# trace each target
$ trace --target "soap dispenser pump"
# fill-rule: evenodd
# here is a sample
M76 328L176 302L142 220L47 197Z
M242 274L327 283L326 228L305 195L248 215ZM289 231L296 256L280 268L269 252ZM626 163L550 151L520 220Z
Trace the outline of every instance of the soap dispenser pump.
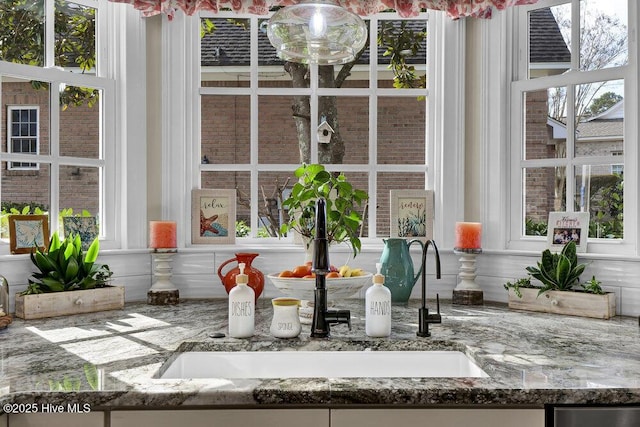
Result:
M255 293L253 289L248 286L248 275L244 273L245 263L239 263L239 267L240 273L236 275L236 285L229 291L229 311L228 315L229 331L229 336L235 338L247 338L253 336L255 331L255 320L254 316L255 308Z
M391 293L389 289L384 286L385 277L381 273L381 263L376 263L377 272L373 277L373 285L367 289L365 296L365 301L366 335L372 337L388 337L391 332Z

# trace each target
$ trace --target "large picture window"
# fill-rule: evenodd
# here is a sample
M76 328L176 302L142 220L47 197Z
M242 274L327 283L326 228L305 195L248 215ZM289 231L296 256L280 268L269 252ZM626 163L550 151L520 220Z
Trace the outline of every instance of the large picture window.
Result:
M422 13L416 18L404 20L395 13L383 13L365 18L370 34L369 42L355 63L338 66L310 66L283 62L277 57L265 34L266 17L220 13L213 15L201 14L199 107L200 113L200 137L194 148L194 166L198 170L196 188L237 189L238 237L276 237L282 219L281 202L294 183L293 171L303 163L322 163L331 171L344 173L353 185L369 192L369 203L361 213L365 220L362 237L389 236L389 192L393 189L424 189L433 184L429 182L430 155L426 129L429 94L426 82L427 62L428 13ZM404 68L395 75L390 66L390 55L401 55Z
M114 215L107 216L106 192L114 192L114 177L108 172L115 159L107 154L113 150L115 81L107 76L109 51L96 49L98 45L107 45L107 9L113 6L102 0L9 0L0 4L0 101L3 107L3 128L8 130L1 151L1 188L2 216L12 212L43 212L49 214L50 230L62 232L62 216L88 215L97 216L101 237L113 236ZM3 228L3 239L8 236Z
M629 45L631 30L628 23L626 0L603 2L595 0L544 1L518 9L519 51L529 53L518 57L517 75L512 85L512 182L521 182L520 186L512 186L512 218L511 239L514 248L527 239L533 241L539 236L546 236L548 214L555 211L590 212L589 239L592 243L620 242L627 243L635 238L635 211L636 198L627 174L636 162L634 155L636 138L630 137L630 132L636 132L635 126L626 124L625 116L636 110L635 100L626 101L626 95L635 93L636 81L631 77L634 52Z

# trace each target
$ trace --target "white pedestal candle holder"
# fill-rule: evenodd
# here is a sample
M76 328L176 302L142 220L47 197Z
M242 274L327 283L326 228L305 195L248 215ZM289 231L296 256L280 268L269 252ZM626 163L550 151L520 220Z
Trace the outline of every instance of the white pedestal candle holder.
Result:
M175 285L171 282L172 272L172 266L171 266L173 255L178 252L176 248L170 249L154 249L152 256L154 264L154 282L147 295L147 302L152 305L170 305L177 304L179 300L179 291Z
M452 300L453 304L470 305L479 305L483 304L483 292L479 285L475 282L476 274L476 256L482 252L481 248L470 249L462 248L454 248L454 253L461 256L459 259L460 263L459 274L458 276L460 280L453 292L453 296Z

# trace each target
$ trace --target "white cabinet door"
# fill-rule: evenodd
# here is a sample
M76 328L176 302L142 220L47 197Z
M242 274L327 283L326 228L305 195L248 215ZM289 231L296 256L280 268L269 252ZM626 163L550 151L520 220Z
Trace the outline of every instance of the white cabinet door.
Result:
M104 427L104 414L101 412L93 412L84 414L44 414L40 413L36 414L11 414L9 419L11 427Z
M331 411L331 427L417 427L458 427L462 426L485 427L544 427L544 409L343 409L336 409Z
M270 427L329 427L329 409L232 409L228 410L179 410L111 411L111 423L109 427L139 427L143 426L164 427L186 426L193 427L247 427L251 426Z

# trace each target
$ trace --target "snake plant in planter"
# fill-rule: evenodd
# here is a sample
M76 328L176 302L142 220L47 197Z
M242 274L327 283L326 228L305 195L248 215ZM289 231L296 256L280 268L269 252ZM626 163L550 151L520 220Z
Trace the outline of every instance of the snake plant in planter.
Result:
M586 265L578 262L575 242L570 242L565 245L560 253L552 253L548 249L542 252L541 260L537 262L537 266L525 267L530 277L517 280L513 283L507 282L504 286L509 292L509 307L516 309L608 319L616 315L615 300L615 294L610 292L604 292L601 287L601 283L594 277L589 281L580 284L580 275L584 272ZM541 285L531 283L531 278L537 279Z
M96 263L99 251L99 242L96 237L85 254L82 250L82 243L79 235L69 236L61 241L56 231L52 236L47 250L43 251L37 250L31 253L31 259L34 265L38 268L39 272L33 274L26 291L22 292L24 295L33 294L91 289L104 286L112 274L108 266Z
M530 276L540 281L543 285L539 291L539 295L547 291L553 290L560 291L572 291L579 282L580 276L584 271L586 265L578 263L576 247L575 242L571 241L565 245L560 253L553 253L548 249L542 252L542 257L535 267L529 266L526 269Z

